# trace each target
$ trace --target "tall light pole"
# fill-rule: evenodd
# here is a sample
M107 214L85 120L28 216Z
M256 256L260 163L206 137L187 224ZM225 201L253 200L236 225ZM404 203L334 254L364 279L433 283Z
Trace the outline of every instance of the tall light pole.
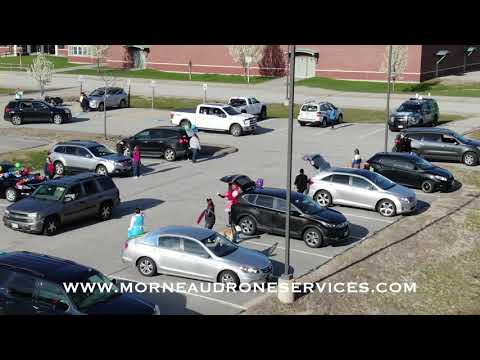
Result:
M105 79L104 85L105 84L103 104L104 103L103 109L104 111L104 137L106 141L107 139L107 118L106 114L107 104L107 82Z
M279 280L279 287L286 283L288 285L287 290L279 289L278 294L279 300L284 303L292 303L294 300L294 295L291 283L294 275L290 273L290 228L292 177L292 162L293 140L293 122L294 100L295 67L295 54L296 46L292 44L290 54L289 89L288 129L287 161L287 178L286 209L285 240L285 263L284 272Z
M290 64L290 54L291 48L290 50L290 45L288 45L287 52L287 60L288 58L287 64L286 74L287 72L286 80L286 97L284 103L286 105L288 105L289 93L289 76L290 70L289 72Z
M390 104L391 82L391 75L392 65L391 67L392 59L392 45L389 45L388 69L388 83L387 98L386 113L385 134L385 138L384 151L387 152L388 144L389 119L390 115Z

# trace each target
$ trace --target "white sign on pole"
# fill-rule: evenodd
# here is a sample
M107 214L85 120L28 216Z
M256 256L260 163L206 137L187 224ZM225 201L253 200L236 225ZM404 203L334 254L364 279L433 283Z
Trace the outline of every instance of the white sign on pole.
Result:
M153 86L154 88L156 83L155 80L151 80L150 86L153 88Z
M203 86L203 90L206 91L207 89L207 83L204 83Z
M251 64L252 60L253 60L251 56L247 56L246 55L245 60L247 64Z

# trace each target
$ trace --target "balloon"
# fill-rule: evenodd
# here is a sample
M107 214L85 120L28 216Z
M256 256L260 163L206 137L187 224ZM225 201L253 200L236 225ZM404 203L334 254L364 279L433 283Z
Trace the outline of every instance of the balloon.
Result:
M17 163L19 162L15 163L15 168L19 169L21 167L21 163Z

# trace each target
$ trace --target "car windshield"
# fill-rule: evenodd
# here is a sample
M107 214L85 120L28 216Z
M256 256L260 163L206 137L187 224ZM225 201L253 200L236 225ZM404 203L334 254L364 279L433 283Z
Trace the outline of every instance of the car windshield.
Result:
M294 197L292 200L292 204L294 205L304 213L307 214L314 214L324 209L316 202L314 201L309 197L305 196L297 196L299 197Z
M404 103L399 107L397 111L400 112L420 112L421 108L421 105L417 104L408 103Z
M105 92L103 88L100 88L95 90L89 95L92 96L103 96Z
M97 157L101 157L114 154L116 153L102 145L97 145L99 146L94 146L89 148L90 151Z
M396 185L395 184L395 183L390 180L382 175L377 173L371 173L371 175L369 178L369 180L379 187L384 190L386 190Z
M423 170L429 169L433 167L434 167L431 163L422 158L418 156L415 156L414 159L415 163L417 167Z
M456 133L454 132L453 132L449 135L455 138L462 143L466 144L470 144L472 140Z
M35 190L31 196L31 198L46 200L58 201L62 199L65 193L66 188L64 186L50 185L46 184L42 184Z
M233 243L225 237L217 233L212 236L206 239L204 243L207 248L214 254L219 257L223 257L228 255L232 253L238 249L238 246Z
M88 276L68 282L71 283L79 284L75 290L75 291L68 294L70 298L79 310L84 310L97 304L106 302L115 297L120 295L120 292L117 286L110 281L106 276L98 272L90 273L89 271ZM66 282L64 286L68 286Z
M227 114L232 115L236 115L240 113L232 107L230 106L226 107L223 108L223 109Z

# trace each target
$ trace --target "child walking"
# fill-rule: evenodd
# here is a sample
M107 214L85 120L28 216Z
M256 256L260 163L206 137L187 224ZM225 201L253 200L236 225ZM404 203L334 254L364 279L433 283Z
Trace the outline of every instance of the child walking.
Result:
M215 224L215 207L213 202L211 198L207 198L209 199L206 199L207 203L207 207L201 213L197 220L197 225L198 223L199 225L203 218L205 219L205 223L204 227L210 229L212 229Z

